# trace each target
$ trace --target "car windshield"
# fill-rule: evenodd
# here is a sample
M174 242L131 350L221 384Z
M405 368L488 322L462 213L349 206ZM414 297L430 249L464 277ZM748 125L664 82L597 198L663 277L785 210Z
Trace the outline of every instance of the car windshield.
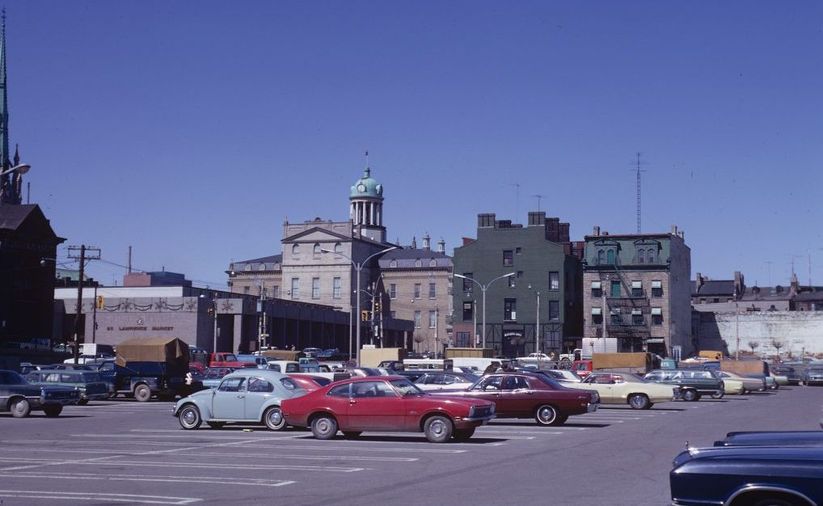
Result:
M409 395L425 395L423 391L421 390L415 385L406 379L394 379L389 382L404 396Z

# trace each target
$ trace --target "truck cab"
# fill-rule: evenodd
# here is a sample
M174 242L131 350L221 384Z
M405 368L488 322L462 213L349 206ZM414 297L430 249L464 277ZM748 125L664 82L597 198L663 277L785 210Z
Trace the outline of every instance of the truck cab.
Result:
M246 362L239 360L237 356L233 353L219 352L210 354L209 367L226 367L238 369L247 367L252 368L256 368L257 364L253 362Z

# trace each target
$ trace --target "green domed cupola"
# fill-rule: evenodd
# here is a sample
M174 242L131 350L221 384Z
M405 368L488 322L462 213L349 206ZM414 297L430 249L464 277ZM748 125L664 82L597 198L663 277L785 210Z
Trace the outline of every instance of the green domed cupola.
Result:
M382 200L383 187L375 179L371 177L370 168L367 167L364 171L363 175L351 188L350 198L370 198Z
M361 235L379 242L385 242L385 229L383 225L383 186L371 177L371 169L367 166L362 175L351 188L350 197L350 219Z

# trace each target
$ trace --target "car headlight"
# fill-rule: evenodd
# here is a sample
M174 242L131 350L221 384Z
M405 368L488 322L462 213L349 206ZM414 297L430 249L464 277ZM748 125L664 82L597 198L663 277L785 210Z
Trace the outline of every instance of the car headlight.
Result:
M469 410L468 417L468 418L472 418L475 416L476 408L475 406L471 406Z

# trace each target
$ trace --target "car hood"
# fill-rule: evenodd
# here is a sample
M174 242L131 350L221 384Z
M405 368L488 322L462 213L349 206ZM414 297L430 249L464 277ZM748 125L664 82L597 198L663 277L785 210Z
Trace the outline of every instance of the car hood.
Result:
M762 432L733 432L728 434L724 440L715 442L715 446L818 446L823 445L823 431L764 431Z

